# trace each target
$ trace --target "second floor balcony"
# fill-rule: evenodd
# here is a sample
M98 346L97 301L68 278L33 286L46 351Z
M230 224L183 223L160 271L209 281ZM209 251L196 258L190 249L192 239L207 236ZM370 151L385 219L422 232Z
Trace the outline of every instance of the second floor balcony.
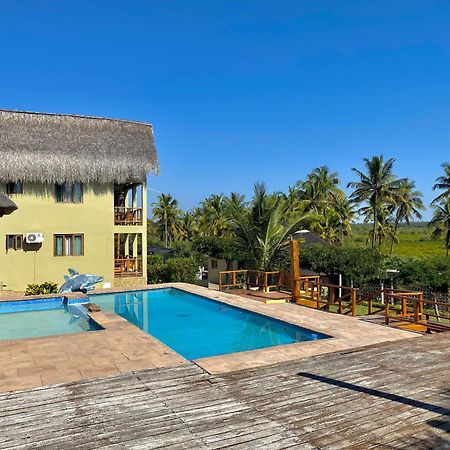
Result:
M132 257L128 256L121 258L116 258L114 264L114 274L115 278L126 277L143 277L142 257Z
M126 225L130 226L135 225L143 225L143 217L142 208L128 207L117 207L117 205L114 209L114 225Z

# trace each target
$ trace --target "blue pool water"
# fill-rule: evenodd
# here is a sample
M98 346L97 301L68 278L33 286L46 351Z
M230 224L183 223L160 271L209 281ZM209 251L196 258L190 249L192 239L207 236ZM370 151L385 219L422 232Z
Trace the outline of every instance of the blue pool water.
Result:
M91 296L90 301L99 305L102 310L115 312L144 331L158 339L178 353L190 360L194 359L303 341L322 339L329 336L273 319L180 290L171 288L113 294L102 294Z
M52 299L0 302L0 340L25 338L42 336L46 336L97 330L102 328L91 320L78 314L76 309L73 308L77 302L70 301L68 305L64 305L62 298L52 298Z

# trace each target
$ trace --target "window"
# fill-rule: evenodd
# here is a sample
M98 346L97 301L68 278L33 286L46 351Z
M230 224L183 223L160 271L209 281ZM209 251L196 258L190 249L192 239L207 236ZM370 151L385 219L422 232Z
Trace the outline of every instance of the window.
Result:
M83 203L83 186L81 182L67 182L62 184L56 184L55 187L56 201L60 203Z
M54 256L84 256L84 234L65 234L63 235L54 235Z
M9 194L22 194L23 192L23 183L20 181L16 181L14 182L8 182L6 185L6 193Z
M7 235L6 238L6 250L19 250L23 248L23 236L21 235Z
M213 269L217 269L218 267L218 263L217 259L211 259L211 268Z

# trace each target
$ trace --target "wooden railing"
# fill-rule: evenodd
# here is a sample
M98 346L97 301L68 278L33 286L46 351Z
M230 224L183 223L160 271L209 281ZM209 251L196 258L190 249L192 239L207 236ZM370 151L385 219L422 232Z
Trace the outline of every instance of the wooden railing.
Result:
M124 207L114 207L114 221L115 225L142 225L143 221L142 208Z
M386 324L389 325L393 320L409 322L426 327L427 331L450 331L450 303L424 299L422 292L408 292L387 290L383 291L385 304L384 311Z
M243 269L239 270L223 271L219 272L219 290L234 288L248 288L246 289L256 288L262 291L267 292L274 288L279 289L280 285L280 271L273 271L269 272Z
M126 257L128 258L116 258L114 264L114 273L116 278L123 277L139 277L143 275L142 264L142 258Z
M358 300L357 295L358 289L351 287L321 282L317 277L307 277L310 279L301 280L296 281L300 284L300 296L296 303L300 304L307 303L306 306L311 306L311 302L316 309L333 310L340 314L350 314L355 318L357 315Z
M240 288L250 289L254 288L264 292L269 292L271 288L292 293L292 300L301 305L351 316L381 314L381 321L385 315L385 324L389 325L391 321L407 321L423 326L426 331L450 331L450 303L441 302L424 299L422 292L416 292L400 290L382 290L369 296L360 296L357 288L322 282L319 275L301 276L298 280L294 280L289 271L279 271L267 272L243 269L219 272L219 289Z
M286 270L280 270L280 288L285 290L290 291L294 288L293 282L294 280L290 272ZM304 275L306 276L301 276L299 281L300 283L300 290L305 290L307 287L306 283L313 281L318 283L320 280L320 275Z

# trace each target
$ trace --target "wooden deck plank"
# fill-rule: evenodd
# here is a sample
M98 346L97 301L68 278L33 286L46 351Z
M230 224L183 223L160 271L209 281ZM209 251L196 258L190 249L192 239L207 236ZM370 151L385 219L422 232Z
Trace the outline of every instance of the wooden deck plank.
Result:
M416 339L378 345L355 351L346 351L223 375L210 375L194 364L184 364L171 368L148 370L0 395L0 448L98 449L219 448L253 449L310 448L338 449L351 448L450 448L450 332Z

